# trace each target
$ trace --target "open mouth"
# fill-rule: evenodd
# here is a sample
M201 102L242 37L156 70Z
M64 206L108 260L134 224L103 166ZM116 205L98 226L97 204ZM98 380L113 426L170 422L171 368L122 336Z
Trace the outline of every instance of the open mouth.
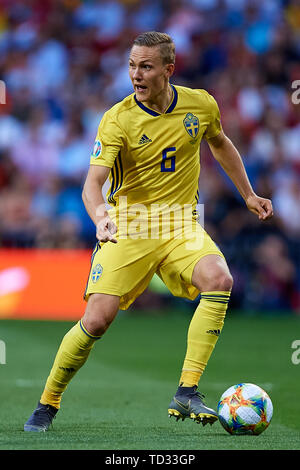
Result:
M139 92L143 92L144 91L148 88L147 87L142 85L135 85L135 90Z

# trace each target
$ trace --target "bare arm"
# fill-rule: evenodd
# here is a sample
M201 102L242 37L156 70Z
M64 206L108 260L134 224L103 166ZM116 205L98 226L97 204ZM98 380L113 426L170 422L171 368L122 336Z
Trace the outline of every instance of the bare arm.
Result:
M257 215L262 221L272 217L273 213L272 203L269 199L263 198L256 195L250 183L241 157L238 151L229 138L222 131L217 136L208 140L208 144L214 157L220 164L224 170L233 182L243 198L249 210Z
M90 166L82 192L82 197L86 210L96 226L96 236L100 242L105 242L110 241L117 244L117 240L112 236L117 232L117 228L110 218L106 209L102 193L102 188L108 177L110 170L108 167L95 165L90 165Z

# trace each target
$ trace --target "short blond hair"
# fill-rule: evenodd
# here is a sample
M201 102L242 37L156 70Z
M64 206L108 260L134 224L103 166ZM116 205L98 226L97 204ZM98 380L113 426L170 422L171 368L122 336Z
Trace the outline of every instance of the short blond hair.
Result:
M133 45L140 46L152 47L159 46L162 60L164 64L175 64L175 45L172 39L168 34L154 31L149 32L142 33L133 41Z

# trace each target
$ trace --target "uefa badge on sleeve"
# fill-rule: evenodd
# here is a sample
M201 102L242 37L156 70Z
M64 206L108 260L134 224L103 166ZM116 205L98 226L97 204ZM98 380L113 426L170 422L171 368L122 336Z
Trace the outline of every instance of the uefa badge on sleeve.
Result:
M94 146L92 156L95 157L99 157L99 156L101 153L102 148L102 144L101 144L100 140L96 140Z
M103 271L103 267L99 264L98 264L93 268L91 278L92 278L92 282L95 283L98 281Z

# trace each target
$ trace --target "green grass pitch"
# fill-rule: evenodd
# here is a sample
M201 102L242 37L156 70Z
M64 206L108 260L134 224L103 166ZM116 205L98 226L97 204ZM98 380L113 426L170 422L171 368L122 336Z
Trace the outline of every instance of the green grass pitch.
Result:
M62 337L73 324L66 322L1 320L0 325L0 339L6 343L6 364L0 364L1 402L0 449L18 450L41 449L168 450L285 450L300 449L300 402L299 398L300 366L292 363L292 342L300 337L300 317L286 315L280 316L248 316L229 313L221 336L198 388L205 394L207 406L216 407L220 396L229 386L241 382L251 382L262 386L270 395L274 408L273 419L268 429L259 436L229 436L218 421L212 426L203 427L190 420L178 421L168 418L167 411L168 405L176 389L185 351L187 329L191 314L186 312L142 313L126 312L119 315L106 334L96 345L84 367L77 374L63 396L62 407L54 421L53 428L46 433L23 433L23 425L35 407Z

